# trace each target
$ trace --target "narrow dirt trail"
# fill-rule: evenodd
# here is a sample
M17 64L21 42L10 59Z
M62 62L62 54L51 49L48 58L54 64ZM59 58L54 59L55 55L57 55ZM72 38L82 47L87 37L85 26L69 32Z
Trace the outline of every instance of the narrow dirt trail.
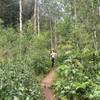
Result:
M49 72L41 81L40 84L42 90L42 94L44 98L44 100L56 100L56 98L52 89L51 89L53 82L54 78L55 80L55 75L54 71Z

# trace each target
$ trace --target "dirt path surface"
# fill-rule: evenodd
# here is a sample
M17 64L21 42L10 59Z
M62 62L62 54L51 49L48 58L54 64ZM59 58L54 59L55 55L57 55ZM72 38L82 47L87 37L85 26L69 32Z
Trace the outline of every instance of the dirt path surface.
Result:
M51 87L53 83L54 78L55 80L55 75L54 71L50 71L52 72L48 72L50 73L48 74L42 79L40 83L42 91L42 92L44 99L45 100L56 100L56 98L53 91L52 91Z

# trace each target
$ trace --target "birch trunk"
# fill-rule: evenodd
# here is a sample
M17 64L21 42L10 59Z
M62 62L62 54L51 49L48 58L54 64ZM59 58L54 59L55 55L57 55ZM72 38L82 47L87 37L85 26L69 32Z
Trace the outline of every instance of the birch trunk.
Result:
M100 16L100 1L98 0L98 12Z
M37 32L39 36L40 33L40 11L39 0L38 0L37 5L37 25L38 23L37 28Z
M97 39L96 31L93 31L93 35L92 33L93 38L93 42L94 48L96 52L98 51L98 47L96 39Z
M19 3L20 10L20 14L18 15L20 15L19 19L20 23L20 32L21 34L23 30L22 29L22 0L20 0Z
M76 0L74 0L74 11L75 23L75 30L77 26L76 27L77 21L77 13L76 4ZM78 50L79 48L79 40L78 42L77 37L75 33L76 41L75 39L76 42L76 46Z
M51 36L51 49L54 48L53 43L53 38L52 25L52 18L49 18L49 29Z
M57 45L57 36L56 29L57 25L56 27L57 23L57 21L55 19L55 35L54 33L55 37L55 45L54 43L55 47L54 45L55 49L56 51Z
M23 27L22 24L22 0L20 0L19 3L19 11L20 9L19 15L20 27L20 42L19 47L19 51L20 55L19 53L20 61L22 58L22 44L21 46L22 34L21 33L23 32L22 27Z
M99 51L98 50L97 37L97 36L96 32L97 34L96 29L94 23L92 24L94 25L93 28L92 36L93 38L93 46L95 50L95 51ZM93 1L91 1L92 5L92 13L93 15L91 16L95 16L94 6Z
M36 34L37 33L37 29L36 20L36 14L37 10L36 12L37 8L37 0L34 0L34 33Z

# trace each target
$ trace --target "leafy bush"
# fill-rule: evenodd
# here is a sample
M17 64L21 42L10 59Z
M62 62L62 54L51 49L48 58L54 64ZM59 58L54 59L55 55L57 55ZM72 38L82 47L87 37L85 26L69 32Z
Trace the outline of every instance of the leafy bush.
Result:
M35 77L33 77L34 75L31 69L22 62L14 62L16 63L11 62L7 62L5 63L0 63L0 99L3 100L35 100L39 99L37 100L42 100L39 87L38 88L37 82Z
M50 48L50 37L49 33L41 33L39 36L35 34L33 34L32 25L33 24L29 21L24 28L23 32L20 38L20 33L19 33L14 29L11 27L2 28L4 27L2 26L0 26L0 48L1 46L0 51L0 57L1 61L3 59L9 61L7 60L11 60L15 61L19 59L20 59L26 63L26 65L27 65L35 70L36 74L39 74L49 72L47 71L51 68L50 65L50 50L47 48Z
M58 79L55 81L54 86L53 86L56 93L57 93L58 99L59 100L68 100L66 99L71 100L99 100L100 98L99 94L100 92L100 85L99 87L100 81L99 77L100 73L99 56L98 57L99 53L95 55L95 58L96 60L93 60L93 53L89 53L89 55L84 54L84 57L80 52L77 56L76 54L74 55L73 53L73 57L64 61L63 65L59 66L57 70L58 75ZM96 63L94 62L96 61Z
M50 48L48 44L49 44L50 41L48 36L50 35L48 33L44 33L39 36L33 34L31 23L28 23L30 24L26 26L29 28L24 28L28 30L23 30L22 36L20 38L20 35L16 30L11 27L2 28L4 27L2 26L0 26L0 99L5 100L42 100L40 92L41 92L36 79L36 74L43 74L47 72L50 68L50 57L48 48Z

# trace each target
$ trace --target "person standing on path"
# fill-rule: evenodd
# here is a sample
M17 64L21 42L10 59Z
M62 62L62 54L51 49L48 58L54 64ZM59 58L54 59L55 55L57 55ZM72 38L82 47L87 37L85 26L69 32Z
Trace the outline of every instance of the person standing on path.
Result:
M51 53L51 57L52 67L54 67L55 61L55 59L57 55L54 49L52 49Z

